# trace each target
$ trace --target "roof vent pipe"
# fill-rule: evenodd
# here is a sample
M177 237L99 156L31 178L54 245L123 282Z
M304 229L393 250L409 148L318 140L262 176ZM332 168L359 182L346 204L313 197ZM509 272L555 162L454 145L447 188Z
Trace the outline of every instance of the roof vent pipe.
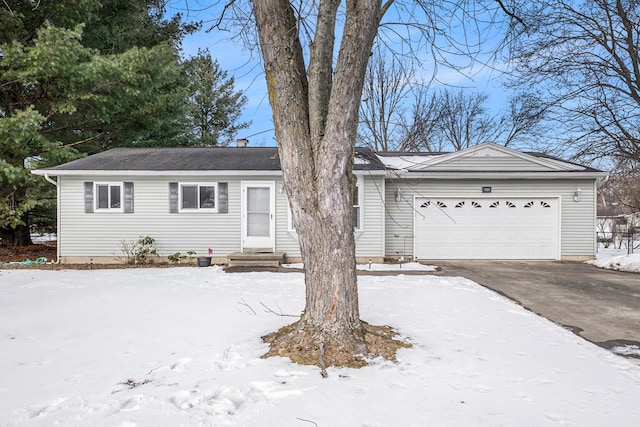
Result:
M242 139L236 139L236 143L238 148L245 148L248 146L249 140L245 138L240 138Z

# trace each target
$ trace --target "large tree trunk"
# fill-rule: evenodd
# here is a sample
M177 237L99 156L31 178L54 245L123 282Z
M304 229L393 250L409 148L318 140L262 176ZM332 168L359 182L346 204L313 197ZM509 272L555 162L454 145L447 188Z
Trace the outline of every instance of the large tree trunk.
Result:
M270 101L272 107L285 187L288 194L305 268L306 306L300 321L268 339L275 354L291 355L297 349L300 353L319 351L321 360L323 354L344 353L347 359L366 352L366 328L359 317L353 222L353 157L359 105L366 66L379 20L380 0L348 1L340 51L335 69L333 65L336 15L340 0L320 1L308 73L305 68L303 51L298 34L297 18L289 2L285 0L253 0L254 10L264 62ZM328 364L346 364L339 355L325 357ZM282 352L287 348L293 349L292 353Z

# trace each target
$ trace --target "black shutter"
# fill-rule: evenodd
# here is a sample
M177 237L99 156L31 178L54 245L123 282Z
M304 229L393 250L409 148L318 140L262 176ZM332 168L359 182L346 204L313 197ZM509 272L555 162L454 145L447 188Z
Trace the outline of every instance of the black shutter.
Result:
M93 182L84 182L84 207L85 213L94 213L93 205L94 207L93 197L94 199L93 186Z
M179 212L179 190L177 182L169 182L169 213L175 213Z
M219 204L218 213L228 213L228 183L224 182L225 183L218 183L218 202Z
M124 182L124 197L123 204L125 213L134 213L134 182Z

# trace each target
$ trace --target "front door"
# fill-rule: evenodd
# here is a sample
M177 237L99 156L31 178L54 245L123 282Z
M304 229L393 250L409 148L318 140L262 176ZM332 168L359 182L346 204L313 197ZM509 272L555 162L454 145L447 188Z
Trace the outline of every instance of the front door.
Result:
M243 227L242 250L274 250L275 223L274 219L275 203L275 183L262 181L244 181L242 184L242 215Z

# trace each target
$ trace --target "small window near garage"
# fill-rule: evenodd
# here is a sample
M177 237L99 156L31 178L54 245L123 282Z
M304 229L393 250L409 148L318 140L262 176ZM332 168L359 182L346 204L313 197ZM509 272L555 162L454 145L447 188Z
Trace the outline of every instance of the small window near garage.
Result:
M358 180L354 188L353 203L353 207L354 229L359 230L361 229L362 211L361 207L362 203L362 193L360 185Z
M508 208L516 208L516 206L513 202L509 201L506 201L505 203Z
M181 183L179 187L179 201L180 211L198 211L217 212L217 183L211 183L204 184L194 183Z
M549 208L551 207L550 204L544 201L540 201L540 205L544 208Z
M489 207L492 208L496 208L500 206L500 201L493 201L495 202L491 203Z
M95 188L94 192L95 196L95 207L96 211L104 211L121 212L123 211L122 206L123 183L95 183Z
M429 207L431 203L430 201L427 201L423 203L420 206L420 208L427 208Z
M465 205L465 201L462 201L458 202L455 206L455 208L463 208Z
M441 208L447 208L447 205L444 203L440 201L438 201L437 204L438 207Z
M475 201L472 201L471 204L474 208L480 208L482 207L481 204Z
M532 201L527 202L524 206L524 208L532 208L534 206L534 202Z

